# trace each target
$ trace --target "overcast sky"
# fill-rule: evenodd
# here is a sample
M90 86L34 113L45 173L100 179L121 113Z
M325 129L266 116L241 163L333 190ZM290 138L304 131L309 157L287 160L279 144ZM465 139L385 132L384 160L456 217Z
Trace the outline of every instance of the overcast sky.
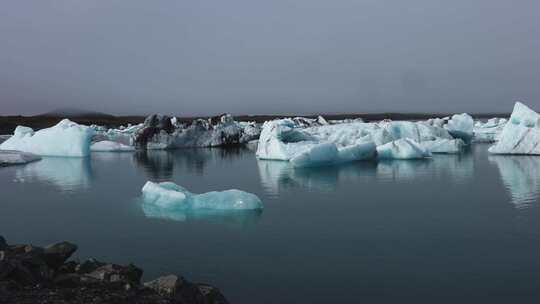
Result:
M540 109L540 0L407 0L169 0L3 0L0 14L0 114L34 114L67 107L123 114L159 112L181 115L232 113L401 112L405 111L440 112L509 112L515 100L521 100L536 109Z

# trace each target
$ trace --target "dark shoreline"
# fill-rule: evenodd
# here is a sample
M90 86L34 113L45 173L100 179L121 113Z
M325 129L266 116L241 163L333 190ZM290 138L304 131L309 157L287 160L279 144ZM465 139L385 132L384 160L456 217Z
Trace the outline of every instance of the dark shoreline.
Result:
M8 245L5 239L0 235L0 303L51 303L74 304L82 303L103 304L107 303L128 304L134 303L189 304L229 304L226 299L216 287L202 283L193 283L178 275L166 275L145 283L141 282L143 270L133 264L129 264L125 266L102 262L92 259L81 262L70 258L77 249L77 245L67 242L54 243L45 247L41 247L30 244L22 244Z
M143 122L146 116L116 116L104 114L98 115L65 115L67 116L51 115L23 116L0 116L0 134L12 134L14 130L18 125L22 125L30 127L36 130L53 126L58 123L61 119L66 118L81 124L89 125L93 124L105 126L111 128L129 124L138 124ZM326 120L337 120L361 118L368 122L386 119L397 120L425 120L430 118L450 116L454 114L442 113L367 113L363 114L357 113L349 114L321 114ZM308 118L315 118L319 115L303 115L292 114L288 115L234 115L236 121L254 121L260 123L266 121L280 118L301 116ZM485 119L495 117L501 117L508 118L511 113L472 113L474 119ZM179 117L179 121L184 122L190 122L197 118L210 118L216 116L208 116L204 117Z

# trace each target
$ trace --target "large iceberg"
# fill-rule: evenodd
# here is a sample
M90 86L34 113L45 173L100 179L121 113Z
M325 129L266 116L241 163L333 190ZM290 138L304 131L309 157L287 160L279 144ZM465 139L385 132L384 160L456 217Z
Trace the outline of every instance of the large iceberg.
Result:
M462 114L456 114L452 116L452 117L445 126L448 131L453 137L463 139L468 144L471 140L473 136L474 119L468 114L464 113Z
M379 159L419 159L431 156L430 152L418 143L408 138L404 138L397 140L377 147L377 154Z
M259 137L260 128L255 122L238 122L234 120L232 116L227 113L221 116L208 119L199 119L193 120L191 124L187 125L179 123L178 121L164 115L152 115L147 117L143 125L139 127L131 136L131 143L136 146L146 149L163 149L193 147L212 147L244 144Z
M149 181L142 187L143 199L146 204L154 204L164 208L204 209L223 210L248 210L263 209L262 201L255 195L250 193L235 189L223 191L215 191L199 194L195 194L176 184L171 182L166 182L156 183Z
M119 152L134 151L135 147L112 141L104 140L105 141L100 141L92 144L90 149L94 152Z
M395 143L404 147L413 145L422 151L421 155L427 156L432 149L434 153L458 153L463 146L461 140L455 140L445 128L425 122L393 121L384 121L377 123L351 122L302 128L290 118L265 122L259 140L257 151L257 158L264 159L291 161L294 166L309 166L325 164L333 164L366 159L372 159L376 157L375 148L402 139L406 139L410 141L402 141ZM408 156L397 153L386 153L383 157L389 157L393 155L400 158L418 158L418 154ZM385 149L393 146L389 145L380 149ZM423 142L427 142L424 147Z
M15 129L14 135L0 145L0 150L12 150L21 151L43 156L65 156L82 157L90 155L90 143L93 133L93 129L89 127L80 125L65 118L55 126L37 131L27 127L19 126Z
M500 154L533 154L540 155L540 115L529 108L520 102L516 102L510 120L505 125L498 142L489 149L489 153Z
M4 166L24 164L35 161L42 159L39 156L29 153L17 151L8 151L0 150L0 167Z

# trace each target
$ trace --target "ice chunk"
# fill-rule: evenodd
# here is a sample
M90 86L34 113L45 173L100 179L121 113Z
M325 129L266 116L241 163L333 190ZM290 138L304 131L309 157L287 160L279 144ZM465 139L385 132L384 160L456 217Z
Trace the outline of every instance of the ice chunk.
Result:
M330 165L349 162L368 159L375 159L376 147L374 143L370 141L370 142L361 143L344 147L338 147L334 144L330 143L325 143L316 145L298 154L290 160L294 167L308 167L315 166Z
M90 143L93 132L93 129L86 126L79 125L67 119L64 119L56 125L52 127L40 130L35 132L30 128L20 126L16 128L14 135L0 145L0 150L14 150L21 151L43 156L68 156L81 157L88 156L90 152Z
M437 139L432 141L425 141L420 143L420 145L430 152L433 153L447 153L449 154L460 153L465 145L462 139Z
M377 147L378 158L383 159L418 159L428 157L431 155L429 151L416 142L408 138L404 138Z
M470 142L473 136L473 129L474 123L473 118L468 114L464 113L462 114L457 114L452 116L452 117L445 126L449 133L454 137L463 139L466 143Z
M149 181L142 187L143 198L145 203L154 204L163 207L171 208L200 209L231 210L251 210L263 208L261 200L256 195L235 189L223 191L214 191L201 194L195 194L188 191L182 187L171 182L156 183Z
M282 160L289 160L300 152L304 151L317 144L316 139L310 135L297 128L294 122L289 119L283 119L281 120L277 120L265 122L259 140L259 142L256 154L259 159Z
M104 140L105 141L100 141L95 143L91 145L91 151L96 152L115 152L134 151L135 147L122 144L117 142Z
M0 167L4 166L24 164L35 161L42 159L39 156L29 153L17 151L10 151L0 150Z
M474 136L473 141L478 142L494 142L498 140L503 129L507 122L507 120L503 118L491 118L485 123L479 121L475 123L473 130Z
M516 102L511 116L509 121L504 127L498 142L489 149L489 153L500 154L533 154L540 155L540 115L529 108L520 102Z

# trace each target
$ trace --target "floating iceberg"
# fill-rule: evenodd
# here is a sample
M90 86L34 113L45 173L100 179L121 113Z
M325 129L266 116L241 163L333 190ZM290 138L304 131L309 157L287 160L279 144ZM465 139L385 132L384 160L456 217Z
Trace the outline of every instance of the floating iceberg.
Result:
M314 166L331 165L360 160L374 159L376 154L376 147L374 143L370 141L370 142L361 143L339 148L335 144L329 143L324 143L313 146L293 157L290 161L294 167L307 167Z
M479 121L475 123L473 130L474 136L472 141L479 142L494 142L498 140L503 129L507 122L507 120L503 118L492 118L485 122L481 122Z
M500 154L531 154L540 155L540 115L529 108L520 102L516 102L510 119L503 129L498 142L489 149L489 153Z
M223 210L249 210L262 209L263 207L261 200L256 195L235 189L223 191L214 191L201 194L195 194L188 191L182 187L171 182L166 182L156 183L148 181L142 189L143 197L144 202L148 204L154 204L164 208L204 209Z
M464 141L460 139L438 139L430 141L424 141L419 144L428 151L432 153L442 153L451 154L460 153L463 149L465 145Z
M408 138L403 138L377 147L377 153L379 159L419 159L431 156L430 152L418 143Z
M134 151L135 147L112 141L104 140L105 141L100 141L92 144L90 149L94 152L117 152Z
M0 150L0 167L4 166L24 164L35 161L42 159L39 156L29 153L17 151L9 151Z
M317 139L298 128L297 128L295 123L290 119L283 119L265 122L260 136L256 154L259 159L278 160L289 160L298 154L318 144Z
M470 143L473 136L474 119L468 114L464 113L462 114L456 114L452 116L452 117L445 126L448 131L453 137L463 139L466 143Z
M152 115L146 118L144 124L132 133L130 142L134 145L146 149L163 149L193 147L212 147L243 144L258 138L260 132L260 128L255 122L236 122L231 115L227 114L221 116L208 119L196 119L189 125L180 124L178 121L164 115Z
M34 132L31 128L19 126L15 129L14 135L0 145L0 150L14 150L21 151L43 156L68 156L81 157L88 156L90 152L90 143L93 132L92 128L85 126L79 125L65 118L55 126Z

